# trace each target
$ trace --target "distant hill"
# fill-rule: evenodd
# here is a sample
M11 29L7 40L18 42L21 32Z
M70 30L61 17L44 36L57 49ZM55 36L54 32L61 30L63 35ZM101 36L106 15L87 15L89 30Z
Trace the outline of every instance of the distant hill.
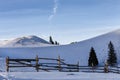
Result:
M4 44L0 45L3 47L37 47L50 46L51 44L45 40L36 36L25 36L27 37L22 37L11 40L4 41Z

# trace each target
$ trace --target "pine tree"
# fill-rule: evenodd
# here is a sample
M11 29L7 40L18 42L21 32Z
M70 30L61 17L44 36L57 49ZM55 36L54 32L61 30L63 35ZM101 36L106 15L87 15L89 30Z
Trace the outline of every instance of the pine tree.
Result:
M88 61L88 66L97 66L99 64L98 61L96 54L96 53L93 47L91 47L91 48Z
M52 44L54 44L54 42L51 36L50 35L49 42Z
M60 45L59 44L56 40L54 44L56 45Z
M55 41L55 44L58 45L58 43L59 42Z
M115 66L117 64L117 60L116 53L115 52L113 43L110 41L108 45L108 50L109 48L108 55L108 64L111 66Z

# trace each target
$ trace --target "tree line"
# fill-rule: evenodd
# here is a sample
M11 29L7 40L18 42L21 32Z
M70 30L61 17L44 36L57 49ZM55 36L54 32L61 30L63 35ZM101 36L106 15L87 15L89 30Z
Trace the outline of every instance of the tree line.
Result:
M49 42L54 45L59 45L59 42L55 41L54 42L51 36L49 38Z
M107 62L109 66L115 66L117 63L117 58L116 54L113 43L110 41L108 45L108 57ZM92 47L91 47L89 55L88 64L88 66L93 66L91 67L98 66L99 62L98 63L98 59L96 55L95 49Z

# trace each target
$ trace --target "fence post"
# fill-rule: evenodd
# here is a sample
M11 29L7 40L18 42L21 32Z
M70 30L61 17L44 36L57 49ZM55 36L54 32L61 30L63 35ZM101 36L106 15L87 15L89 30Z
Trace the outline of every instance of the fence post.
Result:
M92 62L92 70L94 73L94 66Z
M77 68L77 72L79 72L79 62L78 60L77 66L78 70Z
M104 72L107 73L108 73L108 63L106 61L104 68Z
M9 57L6 57L6 71L9 72Z
M61 63L60 65L61 61L60 56L58 56L58 67L60 72L61 70Z
M38 73L39 71L39 63L38 54L36 57L36 69Z

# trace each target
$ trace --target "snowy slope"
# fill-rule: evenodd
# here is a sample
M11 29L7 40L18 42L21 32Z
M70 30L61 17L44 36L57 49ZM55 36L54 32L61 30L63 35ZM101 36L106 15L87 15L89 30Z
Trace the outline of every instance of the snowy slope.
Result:
M39 57L48 57L57 58L59 54L61 57L61 58L65 59L66 62L71 63L77 63L78 60L80 63L80 65L87 65L88 61L89 54L91 46L92 47L94 47L97 54L97 55L100 65L103 65L105 60L107 59L108 51L108 44L111 40L112 41L115 47L116 52L118 57L118 61L120 61L119 56L120 58L119 48L120 50L120 30L116 30L118 31L114 31L97 37L87 40L73 44L57 46L41 47L22 47L0 48L0 52L1 54L0 56L4 57L9 56L15 58L35 58L36 55L39 55Z
M72 72L73 73L69 72L14 72L6 73L2 72L1 74L0 72L0 80L120 80L120 76L119 74L111 73L106 73L108 74L104 73L86 73L78 72L80 73Z
M11 40L6 41L2 41L0 45L2 46L0 47L39 47L37 46L41 47L46 46L50 46L50 43L41 38L40 38L36 36L28 36L26 37L22 37Z

